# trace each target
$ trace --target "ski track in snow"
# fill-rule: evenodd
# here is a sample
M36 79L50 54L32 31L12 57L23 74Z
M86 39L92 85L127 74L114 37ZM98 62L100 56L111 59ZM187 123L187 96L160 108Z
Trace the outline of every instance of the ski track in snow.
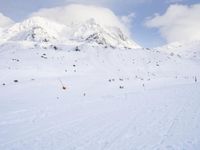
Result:
M2 138L0 141L0 149L6 149L58 149L62 150L67 149L95 149L99 150L132 149L197 149L200 143L200 142L196 135L200 134L200 131L198 123L200 120L200 103L198 99L200 93L195 89L200 89L199 84L192 84L175 87L151 90L135 93L128 93L116 96L105 96L99 100L88 100L84 101L84 98L78 102L62 101L66 99L55 101L55 108L52 107L52 101L48 105L48 100L43 99L46 104L29 110L25 109L27 104L28 108L32 105L25 101L24 109L12 111L1 117L0 126L1 129L0 134ZM193 95L187 92L188 88L194 91ZM187 101L189 97L191 101ZM172 95L176 93L176 96ZM176 97L178 95L180 99Z

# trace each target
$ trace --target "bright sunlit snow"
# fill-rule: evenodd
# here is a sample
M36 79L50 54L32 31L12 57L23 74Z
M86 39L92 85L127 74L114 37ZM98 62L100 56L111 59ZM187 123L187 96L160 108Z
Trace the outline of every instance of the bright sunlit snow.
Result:
M199 150L200 144L200 40L184 42L176 42L156 48L143 48L139 45L119 26L100 23L92 17L83 21L67 24L42 16L33 16L21 22L1 28L0 35L0 150L7 150Z

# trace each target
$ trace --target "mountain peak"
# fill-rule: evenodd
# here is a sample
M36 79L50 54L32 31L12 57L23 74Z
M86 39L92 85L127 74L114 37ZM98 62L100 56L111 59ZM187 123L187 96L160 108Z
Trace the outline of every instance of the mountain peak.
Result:
M140 46L134 42L118 27L116 27L104 26L97 23L94 18L92 18L82 23L78 23L69 25L63 25L41 17L32 17L19 23L14 24L14 25L6 30L3 35L3 39L5 39L8 41L21 41L44 42L54 42L58 41L62 43L66 44L71 41L71 43L73 42L81 44L85 44L93 46L97 46L117 48L140 48Z
M140 48L140 46L131 40L119 27L103 26L97 23L94 18L92 18L80 24L76 24L76 25L72 27L73 32L70 38L77 41L84 42L88 43L92 45L100 45L105 47L122 48Z
M59 37L58 33L62 32L62 31L65 27L65 26L51 21L47 19L40 17L32 17L25 20L22 22L14 24L13 26L7 29L4 33L4 35L5 39L13 41L25 41L44 42L53 41Z

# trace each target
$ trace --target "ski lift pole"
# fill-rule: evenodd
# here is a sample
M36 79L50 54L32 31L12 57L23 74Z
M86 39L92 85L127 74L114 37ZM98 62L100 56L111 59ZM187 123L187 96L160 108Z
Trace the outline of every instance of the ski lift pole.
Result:
M58 79L61 85L62 85L62 89L65 90L66 90L66 88L61 80L62 79Z

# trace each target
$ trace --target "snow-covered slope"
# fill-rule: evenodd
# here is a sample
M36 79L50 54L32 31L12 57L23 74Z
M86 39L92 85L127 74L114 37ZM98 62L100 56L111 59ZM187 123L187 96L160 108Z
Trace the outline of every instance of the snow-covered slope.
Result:
M198 41L186 42L178 42L172 43L158 48L156 49L166 52L171 54L169 55L178 55L180 57L190 58L193 59L198 59L199 61L200 57L200 39L199 41L197 40Z
M172 148L177 150L186 149L197 150L200 145L200 141L199 137L200 131L199 123L200 119L200 96L199 92L200 88L198 81L200 77L199 61L175 56L159 51L147 49L124 49L126 50L97 47L93 47L86 45L79 47L79 51L75 51L74 45L62 45L57 44L58 49L50 48L43 44L35 46L35 43L28 41L21 42L9 42L5 43L0 46L0 115L0 149L7 150L13 149L18 150L25 150L29 149L36 150L62 149L105 150L122 150L143 149L141 150L167 149Z
M32 17L20 23L18 23L9 28L2 33L1 39L4 41L22 41L45 42L55 42L67 43L71 43L75 42L81 44L88 44L92 46L97 46L117 48L138 48L141 47L130 39L122 32L120 28L115 27L111 27L101 26L100 25L96 23L94 19L91 19L83 23L78 23L72 24L68 26L59 24L55 22L53 22L44 18L38 17Z
M10 28L2 32L6 35L1 37L0 52L0 149L5 150L47 150L52 149L61 150L65 149L90 150L129 150L138 149L142 150L169 149L184 150L198 150L200 146L200 128L199 124L200 120L200 86L199 82L200 78L200 59L186 56L178 53L173 55L164 48L151 49L137 48L138 46L123 34L118 28L110 27L102 27L96 24L94 20L90 20L83 24L73 24L69 26L61 25L42 18L32 18L21 23L16 24ZM189 45L190 44L181 46L181 48L172 46L182 52L181 49L185 51L191 46L190 50L197 50L200 48L199 44Z

